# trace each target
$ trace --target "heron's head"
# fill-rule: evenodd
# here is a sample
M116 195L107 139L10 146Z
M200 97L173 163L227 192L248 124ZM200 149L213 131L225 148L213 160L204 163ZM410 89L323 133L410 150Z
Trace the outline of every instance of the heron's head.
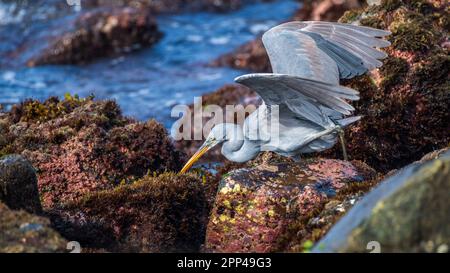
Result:
M219 124L213 127L210 132L208 136L203 144L198 150L188 161L185 165L180 172L180 174L186 173L190 169L194 163L200 159L205 153L217 145L231 138L231 126L225 123L223 124Z

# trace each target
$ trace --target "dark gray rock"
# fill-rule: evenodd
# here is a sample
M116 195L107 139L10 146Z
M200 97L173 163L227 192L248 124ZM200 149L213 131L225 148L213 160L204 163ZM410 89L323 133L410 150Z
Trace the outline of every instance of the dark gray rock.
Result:
M426 162L422 161L409 165L384 181L353 207L329 232L314 248L314 252L370 252L379 247L379 252L447 252L450 242L450 150L446 152L436 154L437 158L433 156L426 157L427 159L436 158Z
M36 175L34 168L26 159L18 155L8 155L0 159L0 200L12 209L23 209L31 213L41 213L42 209L40 201Z

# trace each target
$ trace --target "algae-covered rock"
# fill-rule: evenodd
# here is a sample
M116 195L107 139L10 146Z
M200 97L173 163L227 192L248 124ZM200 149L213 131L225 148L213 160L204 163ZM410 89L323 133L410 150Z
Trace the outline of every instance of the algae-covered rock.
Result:
M67 242L57 232L50 228L50 223L48 219L41 217L35 216L24 211L16 211L10 210L7 206L0 202L0 253L32 253L62 252L66 252L66 248Z
M73 29L57 37L53 38L49 46L43 50L39 54L28 61L28 65L32 66L50 64L77 64L90 62L96 58L114 55L122 52L126 52L139 47L152 45L162 37L162 33L158 29L154 16L146 9L120 8L122 9L104 9L89 11L81 14L80 16L74 23Z
M323 252L368 252L372 250L370 246L376 244L381 252L448 252L448 247L450 243L450 150L438 158L426 163L415 163L399 171L394 175L384 181L366 196L356 205L333 227L323 240L317 244L314 251Z
M154 120L143 123L132 120L121 115L120 109L114 101L95 101L91 98L81 99L67 95L63 101L53 97L44 102L29 100L15 106L8 112L0 117L6 141L0 147L0 154L20 154L29 160L37 170L39 190L44 207L50 207L57 203L77 200L82 196L87 193L111 188L121 183L128 183L149 173L178 170L183 161L182 155L174 149L172 142L163 126Z
M194 175L178 175L168 173L158 176L147 176L131 185L123 185L112 190L100 192L88 195L78 202L72 202L50 212L54 227L67 238L80 242L83 247L95 249L103 249L114 252L187 252L198 251L204 241L204 237L208 214L206 199L202 179Z
M348 189L373 175L369 168L357 168L349 162L327 159L306 160L299 163L277 159L271 159L267 153L261 162L255 161L253 167L238 169L224 175L219 187L214 207L209 221L206 238L205 250L213 252L262 252L285 251L301 251L301 242L310 237L311 230L307 230L307 221L318 215L322 211L330 208L324 208L326 204L338 195L340 191Z
M0 201L3 202L12 209L22 209L32 213L38 213L42 212L42 209L39 197L36 174L34 169L30 163L23 157L16 155L9 155L0 159Z

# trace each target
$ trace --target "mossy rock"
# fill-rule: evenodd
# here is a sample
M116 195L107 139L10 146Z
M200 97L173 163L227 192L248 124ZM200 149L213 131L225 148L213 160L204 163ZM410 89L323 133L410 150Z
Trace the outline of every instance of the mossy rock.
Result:
M54 225L53 226L67 238L77 241L83 246L96 251L102 249L114 252L188 252L199 251L200 246L203 242L208 214L208 206L202 179L196 175L178 175L171 173L166 173L158 176L147 176L131 185L123 185L111 190L91 194L76 202L71 202L48 213Z
M381 183L377 188L372 191L350 210L348 214L338 222L322 241L317 244L315 250L321 252L369 252L368 246L370 242L378 244L381 252L448 252L448 247L450 243L450 205L449 201L450 193L450 152L447 148L447 153L440 153L440 157L429 162L413 164L399 171L394 175Z
M184 161L183 154L175 150L172 141L163 125L153 120L145 122L138 122L130 118L123 116L117 103L111 100L96 101L92 97L80 98L76 96L66 95L63 100L53 97L42 102L34 100L28 100L13 106L11 110L0 116L0 129L2 134L0 141L0 155L19 154L29 160L37 170L39 189L44 207L51 207L63 201L77 200L87 193L113 188L123 181L129 183L144 176L148 173L161 173L165 171L177 171Z
M0 200L13 209L23 209L31 213L41 213L42 209L39 196L36 174L32 165L23 157L16 155L9 155L1 158L0 161Z
M57 232L50 228L50 223L48 219L30 214L22 210L18 211L10 210L7 206L0 202L0 253L37 253L60 252L66 252L67 241L60 236Z

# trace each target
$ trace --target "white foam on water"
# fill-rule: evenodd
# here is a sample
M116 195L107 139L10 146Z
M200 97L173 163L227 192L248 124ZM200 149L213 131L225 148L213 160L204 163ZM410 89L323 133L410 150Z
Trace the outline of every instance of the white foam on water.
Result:
M0 3L0 25L5 25L13 23L20 23L26 14L26 11L23 9L19 9L21 10L17 11L17 4L15 3L7 4L3 3Z
M250 31L251 33L256 35L266 31L270 29L271 25L272 24L255 24L250 27Z
M188 35L186 38L187 41L192 42L199 42L203 41L203 37L199 35Z
M15 72L11 71L8 71L4 72L2 76L3 80L7 81L8 82L14 82L16 74Z
M214 45L224 45L229 43L230 41L230 37L228 36L223 36L219 37L214 37L210 39L210 43Z

